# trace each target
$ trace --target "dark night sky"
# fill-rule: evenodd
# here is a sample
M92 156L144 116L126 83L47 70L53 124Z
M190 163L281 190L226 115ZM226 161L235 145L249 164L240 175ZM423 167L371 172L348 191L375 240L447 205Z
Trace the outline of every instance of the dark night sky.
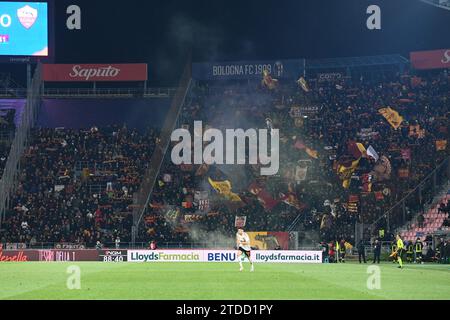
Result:
M103 62L146 62L150 63L151 79L172 80L181 71L188 49L192 48L194 61L267 59L332 57L400 53L406 55L409 51L427 49L450 48L450 11L436 8L416 0L232 0L225 1L213 0L129 0L125 1L87 0L56 0L55 20L56 28L56 62L98 63ZM82 12L82 31L70 31L66 29L66 7L72 4L80 5ZM366 8L372 4L380 5L382 12L382 30L370 31L366 28Z

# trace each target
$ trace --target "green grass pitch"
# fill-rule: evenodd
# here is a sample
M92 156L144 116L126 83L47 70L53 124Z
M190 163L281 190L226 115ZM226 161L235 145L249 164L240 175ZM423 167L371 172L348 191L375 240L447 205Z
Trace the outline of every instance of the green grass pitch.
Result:
M398 269L393 263L384 263L380 265L381 289L368 290L367 285L369 264L348 263L342 264L256 264L254 273L249 273L249 265L245 264L245 272L238 272L239 266L235 263L114 263L92 262L60 263L41 263L37 262L13 263L0 263L0 299L148 299L152 300L165 299L184 299L188 300L203 299L235 300L280 299L429 299L450 299L450 265L406 265L404 269ZM77 290L69 290L66 285L68 277L67 268L72 265L79 266L81 273L81 288Z

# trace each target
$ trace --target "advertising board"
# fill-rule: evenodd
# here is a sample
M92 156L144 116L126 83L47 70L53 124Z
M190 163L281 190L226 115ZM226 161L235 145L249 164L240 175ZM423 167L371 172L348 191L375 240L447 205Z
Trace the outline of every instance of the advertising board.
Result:
M128 261L131 262L238 262L238 250L128 250ZM254 262L259 263L322 263L322 252L320 251L277 250L254 250L251 254Z
M143 63L131 63L127 64L43 64L43 80L50 82L94 82L99 81L103 82L124 81L143 81L147 80L147 64Z
M413 52L410 53L410 58L412 66L416 69L431 69L446 68L450 68L450 49L442 49L440 50L423 51Z
M277 60L255 61L236 61L220 62L198 63L193 63L192 70L192 75L195 80L223 80L256 79L263 79L263 71L267 71L274 79L297 79L299 75L303 73L304 61L303 59L292 59L290 60Z

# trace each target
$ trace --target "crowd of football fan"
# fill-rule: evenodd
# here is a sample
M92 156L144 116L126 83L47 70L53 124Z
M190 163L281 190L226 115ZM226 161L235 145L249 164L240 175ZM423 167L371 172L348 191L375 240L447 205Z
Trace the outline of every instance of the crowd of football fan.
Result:
M93 247L98 240L105 242L114 242L118 237L129 238L132 224L132 195L139 187L141 178L155 146L158 132L151 130L144 134L124 128L113 127L100 129L94 127L86 130L50 129L34 129L32 141L22 159L19 186L12 200L12 206L4 222L1 242L26 243L31 245L43 243L81 243Z
M15 128L15 121L14 123L16 111L15 109L6 109L4 110L0 110L0 177L2 176L10 150L12 140L14 136Z
M170 242L208 240L212 234L231 237L234 233L236 216L246 216L246 229L258 231L285 231L298 215L307 230L320 230L321 240L343 239L353 243L354 221L372 222L420 181L449 154L448 142L448 113L450 101L449 76L444 72L415 76L397 74L384 77L341 78L331 82L309 81L309 91L304 90L295 83L280 82L272 91L261 84L250 84L219 87L198 84L192 89L181 116L181 122L192 132L193 120L203 120L203 127L230 128L280 129L280 170L277 175L265 177L259 174L259 165L174 165L170 159L170 148L155 185L148 209L139 230L138 241ZM132 199L157 141L157 131L142 134L136 131L116 128L92 128L87 130L36 129L33 135L33 140L22 161L20 183L3 227L6 231L0 240L11 242L61 242L84 243L92 247L96 241L113 242L119 237L123 241L130 241ZM402 124L396 131L377 110L389 106L405 118ZM229 181L231 192L240 198L232 200L215 191L208 181ZM359 162L346 188L337 172L340 166L347 166L359 158ZM422 208L432 197L431 190L424 190L423 201L407 209L411 213ZM363 153L357 143L367 149L371 146L383 163Z
M399 200L450 154L445 146L448 137L448 113L450 100L449 79L447 73L417 76L402 75L367 79L341 79L334 82L310 83L311 91L305 92L295 84L280 83L273 91L261 85L228 86L224 89L199 85L193 92L193 98L185 108L183 121L192 132L193 120L203 120L203 127L226 128L280 128L280 173L272 177L261 177L257 167L249 165L235 166L174 166L168 161L161 171L160 180L144 227L149 239L155 238L161 241L172 239L170 234L158 233L154 225L158 219L167 220L168 215L177 233L186 235L193 226L197 230L219 230L232 235L235 216L247 216L246 229L284 231L299 213L306 228L320 229L322 240L343 239L353 243L354 221L374 222L391 205ZM232 191L240 195L242 202L226 201L212 189L207 179L231 181ZM344 187L336 171L340 164L350 163L361 157L348 188ZM389 105L405 119L397 131L379 114L378 108ZM407 220L433 198L431 190L424 190L421 203L409 203ZM370 145L385 162L381 165L370 157L358 155L355 143L362 143L367 150ZM208 191L210 199L206 213L200 198L196 199L196 191ZM296 166L307 167L306 175L297 178ZM255 187L265 191L263 195L253 192ZM296 106L308 108L300 108L300 116L296 115ZM386 234L382 240L389 240L391 235ZM437 147L437 140L445 147ZM164 183L164 175L169 179Z

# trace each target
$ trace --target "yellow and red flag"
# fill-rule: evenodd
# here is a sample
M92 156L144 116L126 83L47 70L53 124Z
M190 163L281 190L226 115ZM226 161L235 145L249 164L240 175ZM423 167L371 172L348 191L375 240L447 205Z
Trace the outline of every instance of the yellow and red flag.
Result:
M279 202L279 200L274 199L269 192L255 182L253 182L248 188L249 191L256 196L258 200L261 204L266 210L272 210L272 208L276 206Z
M270 90L271 90L275 89L278 85L278 80L271 77L268 71L264 69L263 73L263 77L262 84L268 88Z
M318 152L315 150L308 147L307 146L305 150L307 154L311 157L315 159L318 159Z
M236 194L232 192L232 189L231 182L227 180L223 181L215 181L208 177L208 180L210 184L218 193L222 195L229 200L235 202L242 201L240 197Z
M338 167L338 174L340 178L343 182L342 181L342 186L347 189L350 187L351 177L353 173L356 169L358 166L360 159L360 158L352 162L350 166L343 165L345 164L340 164Z
M399 115L399 113L395 110L390 107L385 107L387 108L382 108L377 111L389 122L389 123L394 129L398 129L400 126L403 120L403 117Z
M367 153L366 149L362 143L356 142L350 142L348 145L348 153L352 155L355 158L359 158L366 155Z

